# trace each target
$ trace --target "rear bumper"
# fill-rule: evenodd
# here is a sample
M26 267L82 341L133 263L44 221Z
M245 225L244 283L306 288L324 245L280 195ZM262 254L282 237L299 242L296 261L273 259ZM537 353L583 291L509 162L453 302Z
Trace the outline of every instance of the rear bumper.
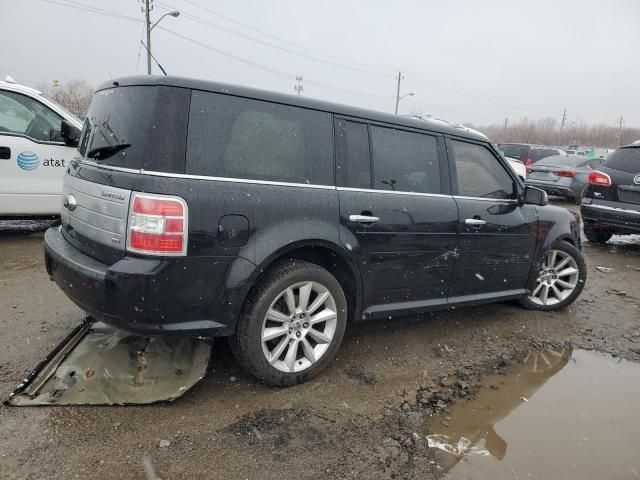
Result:
M99 320L125 330L142 335L182 334L212 336L225 336L233 333L246 288L243 282L237 279L249 278L256 266L241 257L184 257L172 259L163 258L125 257L112 265L106 265L78 250L65 240L58 228L51 228L45 233L44 242L46 268L49 275L73 302ZM230 273L235 274L233 287L228 286Z
M640 233L640 205L635 205L627 203L617 202L599 201L595 202L589 199L581 205L581 214L585 227L589 227L610 230L623 234L629 234Z
M526 179L525 181L525 185L530 186L541 189L548 193L550 195L566 197L574 197L578 196L577 188L570 186L554 184L553 182L544 182Z

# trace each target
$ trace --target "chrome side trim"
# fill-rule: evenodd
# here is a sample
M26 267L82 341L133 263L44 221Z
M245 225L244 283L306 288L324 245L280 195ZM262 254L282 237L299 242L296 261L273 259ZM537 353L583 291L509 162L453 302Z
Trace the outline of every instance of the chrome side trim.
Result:
M513 199L495 199L479 197L465 196L455 195L452 197L456 199L467 200L475 200L479 201L492 202L513 203L517 203L517 200Z
M78 160L78 163L87 165L107 170L111 170L124 172L129 173L139 173L142 171L139 169L132 169L123 167L119 167L99 164L99 163L84 159L80 159L82 160Z
M417 196L432 197L449 198L453 197L450 195L440 194L424 193L416 192L396 191L390 190L368 189L345 187L337 187L337 191L349 191L353 192L374 193L379 193L401 195L408 195Z
M173 173L152 171L148 170L139 170L142 175L157 176L175 178L203 180L237 183L241 183L267 185L278 186L297 187L301 187L319 189L335 190L336 186L312 184L306 184L290 182L285 182L271 181L252 179L244 179L228 177L221 177Z
M604 210L611 211L619 213L632 214L640 215L640 211L635 210L631 209L625 209L607 206L606 205L592 204L594 203L590 204L586 204L582 206L585 208L592 208Z

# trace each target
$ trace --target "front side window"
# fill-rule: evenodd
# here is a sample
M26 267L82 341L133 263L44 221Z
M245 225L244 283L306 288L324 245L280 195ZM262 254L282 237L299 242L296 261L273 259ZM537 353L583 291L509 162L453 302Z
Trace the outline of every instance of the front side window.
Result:
M60 131L62 118L57 114L33 98L13 92L0 91L0 133L6 133L23 135L40 142L62 142Z
M333 149L331 115L327 113L262 101L206 92L193 91L190 110L187 147L187 173L198 175L326 185L333 184Z
M497 158L484 146L454 140L450 142L455 163L457 178L458 194L462 196L501 199L510 199L515 198L515 188L514 181Z
M436 137L429 135L375 126L371 126L370 129L373 164L373 189L436 194L441 193L440 176L440 168Z

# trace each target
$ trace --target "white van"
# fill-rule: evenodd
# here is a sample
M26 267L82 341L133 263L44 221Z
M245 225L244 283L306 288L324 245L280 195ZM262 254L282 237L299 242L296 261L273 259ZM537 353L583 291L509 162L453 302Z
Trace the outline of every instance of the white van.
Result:
M7 81L0 81L0 217L60 215L62 179L69 161L75 154L82 122L79 118L35 89L17 84L7 77Z

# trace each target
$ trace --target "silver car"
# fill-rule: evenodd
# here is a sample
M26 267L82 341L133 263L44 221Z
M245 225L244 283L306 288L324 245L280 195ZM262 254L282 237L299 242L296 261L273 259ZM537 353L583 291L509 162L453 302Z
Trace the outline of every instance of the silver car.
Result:
M583 192L590 172L602 165L603 159L591 159L581 155L554 155L543 159L533 164L525 184L545 190L550 195L561 196L581 205Z

